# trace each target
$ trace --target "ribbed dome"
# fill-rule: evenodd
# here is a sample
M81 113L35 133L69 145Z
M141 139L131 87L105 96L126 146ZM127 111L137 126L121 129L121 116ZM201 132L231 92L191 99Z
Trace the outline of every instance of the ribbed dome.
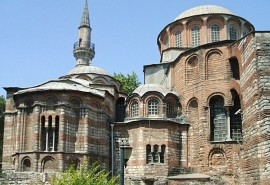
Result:
M142 97L145 93L150 92L158 92L162 94L164 96L165 96L169 93L174 93L172 92L168 89L163 86L156 84L143 84L145 85L141 85L134 90L133 93L135 93Z
M203 5L205 6L201 6L195 7L185 11L175 18L174 21L185 18L198 15L211 14L229 14L234 15L231 11L223 7L215 5Z
M80 66L79 65L77 66L68 73L68 75L75 74L97 74L106 75L110 76L106 71L101 68L93 66L88 66L84 65Z

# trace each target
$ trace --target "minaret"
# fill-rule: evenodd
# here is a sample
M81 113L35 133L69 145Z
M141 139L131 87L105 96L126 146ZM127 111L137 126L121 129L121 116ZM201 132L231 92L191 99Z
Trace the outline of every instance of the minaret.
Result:
M75 43L74 46L73 54L76 59L76 66L81 65L91 65L92 60L94 57L95 53L95 49L94 44L91 43L91 30L89 16L88 5L87 0L86 0L84 9L80 25L78 29L78 42Z

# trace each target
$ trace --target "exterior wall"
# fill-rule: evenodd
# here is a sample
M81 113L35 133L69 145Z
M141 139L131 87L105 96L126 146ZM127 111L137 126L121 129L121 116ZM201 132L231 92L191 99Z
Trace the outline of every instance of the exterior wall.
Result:
M132 152L125 169L125 180L126 184L136 181L141 181L141 184L144 184L148 181L153 181L164 180L168 175L172 175L178 172L183 168L187 167L186 161L187 155L187 125L182 125L178 123L156 120L143 120L138 122L137 121L131 122L127 124L116 124L115 133L114 133L116 138L128 138L130 147L132 147ZM166 148L164 159L164 163L151 163L147 164L146 147L149 143L152 146L156 145L160 146L165 144ZM117 173L120 173L120 160L119 143L116 143L116 165Z
M192 52L186 52L174 65L172 71L172 85L175 91L181 94L182 113L187 116L188 122L190 125L188 132L188 167L192 168L194 172L207 173L223 174L229 175L236 174L240 174L241 170L238 164L240 160L240 152L241 144L230 141L230 135L227 140L216 142L210 141L210 114L209 99L215 95L221 95L224 99L224 108L233 106L230 92L231 72L229 62L230 55L227 44L221 44L223 45L218 45L200 48ZM236 177L226 179L229 182L240 181L239 176L234 176ZM228 116L227 121L230 119Z
M103 168L109 169L110 140L108 134L109 126L107 120L113 118L112 111L108 111L114 109L114 98L109 96L104 100L98 97L81 93L67 92L44 92L40 93L17 95L14 96L15 104L11 94L7 100L5 123L5 131L3 163L3 171L15 171L50 172L64 171L72 162L76 161L80 164L89 157L91 161L99 161ZM54 125L54 118L59 115L59 131L58 146L56 151L45 151L42 147L42 138L41 117L45 116L45 125L47 124L49 116L52 116ZM57 103L53 105L46 105L46 98L52 96L57 97ZM83 102L79 107L75 107L70 102L75 96ZM24 159L30 159L30 168L24 169L23 162ZM31 99L33 104L28 106L26 102Z
M270 60L269 56L270 46L270 34L267 32L255 32L232 46L232 53L240 59L241 63L241 68L242 70L240 83L243 100L242 99L243 107L243 133L244 141L241 154L241 158L243 159L242 165L243 171L243 177L247 182L255 184L259 183L264 184L269 184L269 160L270 162L268 147L269 149L269 119L270 113L269 103L270 99L269 92L269 85L270 78L269 74Z

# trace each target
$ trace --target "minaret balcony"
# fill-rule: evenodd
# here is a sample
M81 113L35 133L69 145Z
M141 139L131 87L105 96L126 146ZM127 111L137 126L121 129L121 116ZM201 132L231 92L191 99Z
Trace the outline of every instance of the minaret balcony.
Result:
M74 43L74 49L73 47L74 51L76 49L82 48L83 49L88 49L94 51L95 51L95 44L88 42L84 41L81 41Z

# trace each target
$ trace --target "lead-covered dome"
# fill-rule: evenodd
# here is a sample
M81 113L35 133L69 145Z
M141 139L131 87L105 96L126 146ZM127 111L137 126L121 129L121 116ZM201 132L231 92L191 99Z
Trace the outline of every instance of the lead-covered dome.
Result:
M145 93L150 92L158 92L162 94L164 96L165 96L170 93L174 93L173 94L175 93L171 91L165 87L161 85L155 84L143 84L136 88L133 92L133 94L138 94L141 98Z
M68 74L68 75L79 74L95 74L106 75L111 76L103 69L95 66L91 66L81 65L82 66L77 66L71 70Z
M198 6L187 10L182 13L175 18L175 21L181 19L189 17L198 15L211 14L228 14L235 15L231 11L223 7L215 5L205 5L203 6Z

